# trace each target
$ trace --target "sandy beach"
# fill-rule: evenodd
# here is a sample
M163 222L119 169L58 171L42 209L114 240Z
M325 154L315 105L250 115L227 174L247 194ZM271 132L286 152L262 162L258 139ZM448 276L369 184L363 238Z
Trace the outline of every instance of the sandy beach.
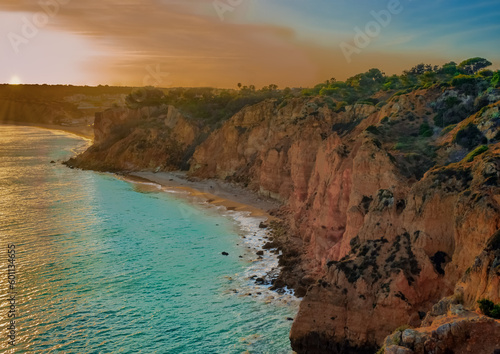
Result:
M254 217L264 217L270 220L276 219L268 213L270 210L278 208L281 204L279 202L260 196L256 193L233 184L218 180L213 179L207 180L188 179L185 172L160 172L156 173L150 172L137 172L127 175L127 178L140 182L152 182L157 183L169 189L186 191L192 196L216 206L223 206L228 210L248 212Z
M89 126L66 126L56 125L37 123L24 122L8 121L1 121L0 124L7 125L25 126L36 127L44 129L53 130L57 130L66 132L88 139L93 140L94 137L93 128Z

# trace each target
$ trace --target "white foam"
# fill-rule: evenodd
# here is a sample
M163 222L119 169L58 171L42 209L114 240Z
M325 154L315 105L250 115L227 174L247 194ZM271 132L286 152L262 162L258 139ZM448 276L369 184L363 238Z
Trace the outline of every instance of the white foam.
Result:
M271 282L278 277L280 272L278 256L282 253L274 253L276 249L265 250L263 247L268 242L269 230L259 227L261 222L266 222L267 218L263 217L255 217L251 216L251 212L227 210L227 208L221 205L215 205L196 197L191 198L189 191L175 190L153 183L132 181L138 183L158 186L163 191L170 194L177 194L206 209L211 209L224 216L233 219L236 223L239 230L244 250L244 259L248 264L243 274L235 274L231 279L227 292L235 293L239 296L249 296L267 302L279 303L284 305L297 307L300 302L300 298L295 297L293 289L284 288L282 293L271 290ZM264 279L265 284L257 284L255 280L259 278ZM263 250L263 255L259 257L256 253Z
M278 257L282 252L275 254L276 249L265 250L263 247L268 241L269 233L268 229L260 228L259 226L261 222L265 222L267 218L252 217L250 212L232 211L226 210L222 214L230 217L236 221L240 230L242 231L242 238L243 244L246 249L246 255L250 261L248 266L243 274L236 275L239 281L239 289L235 289L240 295L247 296L249 293L253 297L266 301L278 302L287 305L294 306L298 306L301 299L295 297L293 290L285 287L283 293L279 293L270 289L272 287L271 281L277 278L280 272L279 261ZM263 279L265 283L260 285L254 281L259 278ZM264 254L259 257L256 253L262 250Z

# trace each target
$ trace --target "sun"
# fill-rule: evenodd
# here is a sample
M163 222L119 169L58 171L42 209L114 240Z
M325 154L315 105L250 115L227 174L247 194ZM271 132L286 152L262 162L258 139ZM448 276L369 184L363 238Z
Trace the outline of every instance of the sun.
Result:
M16 75L15 75L13 76L12 76L9 82L10 85L17 85L22 84L22 82L20 78Z

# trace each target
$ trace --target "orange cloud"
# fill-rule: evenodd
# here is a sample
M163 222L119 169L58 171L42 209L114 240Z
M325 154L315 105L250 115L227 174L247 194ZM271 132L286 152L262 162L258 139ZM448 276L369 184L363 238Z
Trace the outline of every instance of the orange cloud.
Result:
M235 87L236 83L253 84L259 87L272 83L283 86L310 86L331 77L342 79L373 67L378 67L391 73L400 72L410 64L416 64L426 58L413 59L411 53L404 55L373 53L358 57L349 65L345 59L338 45L339 40L332 35L332 44L327 46L298 39L293 29L280 26L237 22L233 19L245 19L243 12L252 10L246 4L224 14L229 17L221 21L212 1L204 0L165 1L145 0L88 0L84 2L72 0L45 0L46 8L54 12L49 25L52 29L90 38L99 50L108 54L97 57L89 55L82 70L100 76L103 84L174 86L202 86ZM42 11L38 1L7 0L0 5L4 10L36 13ZM40 55L60 55L56 52Z

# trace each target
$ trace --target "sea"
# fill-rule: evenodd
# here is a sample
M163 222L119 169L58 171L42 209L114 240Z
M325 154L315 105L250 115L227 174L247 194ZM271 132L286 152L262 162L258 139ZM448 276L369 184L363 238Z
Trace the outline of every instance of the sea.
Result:
M288 337L299 301L289 293L281 294L269 290L269 285L255 283L255 279L277 271L277 255L267 251L263 257L256 256L256 251L265 243L267 231L258 227L261 220L248 215L215 207L153 183L137 183L109 173L101 173L68 168L61 163L89 146L89 141L68 133L31 127L0 125L0 353L292 353Z

